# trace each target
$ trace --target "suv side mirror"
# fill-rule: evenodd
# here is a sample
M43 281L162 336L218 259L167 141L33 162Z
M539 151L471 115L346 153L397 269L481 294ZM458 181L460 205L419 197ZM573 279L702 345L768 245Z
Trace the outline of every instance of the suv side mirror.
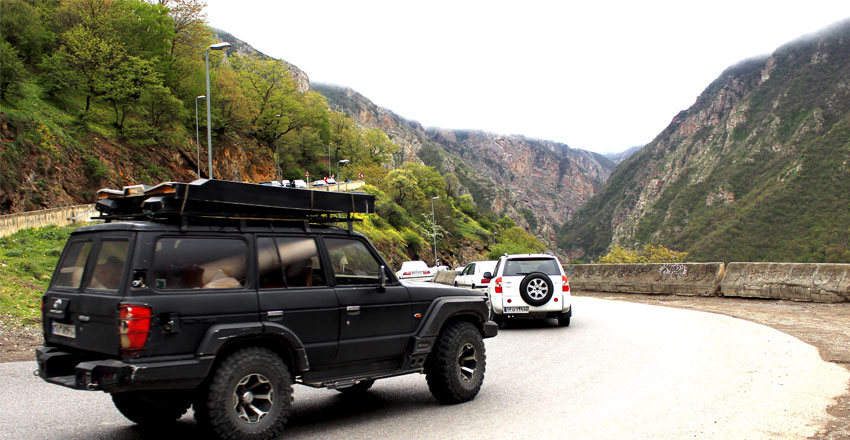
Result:
M386 291L386 287L385 286L386 282L386 278L385 274L386 272L386 268L383 264L380 267L379 281L379 285L377 289L377 292L382 293Z
M483 278L486 279L491 279L493 278L493 274L490 272L486 272L483 274Z

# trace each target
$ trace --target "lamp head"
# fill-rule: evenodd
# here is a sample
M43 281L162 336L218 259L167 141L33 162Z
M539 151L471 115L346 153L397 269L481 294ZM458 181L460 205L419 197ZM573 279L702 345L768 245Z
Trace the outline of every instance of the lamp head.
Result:
M208 48L210 50L222 50L228 48L232 46L230 43L226 42L221 42L210 45Z

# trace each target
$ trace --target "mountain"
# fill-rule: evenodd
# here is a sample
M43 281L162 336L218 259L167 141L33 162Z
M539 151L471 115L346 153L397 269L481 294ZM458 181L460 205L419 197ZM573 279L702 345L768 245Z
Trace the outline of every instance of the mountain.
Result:
M639 146L634 146L627 149L621 152L615 153L607 153L603 155L612 161L617 164L630 157L635 153L641 149L644 145L637 145Z
M692 107L676 115L666 129L645 147L620 164L600 193L590 200L560 231L560 245L573 256L599 256L611 243L631 247L647 243L660 244L690 253L693 261L761 261L850 262L850 116L850 20L842 21L814 35L808 35L783 46L770 55L746 60L727 69L705 89Z
M417 161L436 168L444 175L454 175L458 180L457 190L461 193L470 194L477 205L492 210L500 215L507 215L534 234L553 245L557 242L557 229L565 222L593 195L600 190L616 164L604 156L551 141L532 139L516 135L502 135L477 131L424 128L418 122L408 120L387 109L378 106L362 95L351 89L327 84L313 83L311 87L326 97L331 108L349 115L363 126L383 129L392 141L400 146L400 151L394 158L394 166L410 161Z

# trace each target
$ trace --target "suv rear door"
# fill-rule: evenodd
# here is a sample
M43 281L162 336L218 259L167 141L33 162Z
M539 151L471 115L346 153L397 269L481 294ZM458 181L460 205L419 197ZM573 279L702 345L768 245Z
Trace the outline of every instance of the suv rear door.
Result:
M133 279L144 280L139 287L131 287L124 303L150 306L155 317L145 352L146 356L165 355L194 355L204 348L201 343L210 330L255 328L259 331L257 296L250 274L253 269L254 260L248 257L254 246L244 235L229 233L191 232L187 233L166 232L162 233L148 232L138 238L137 265L133 267ZM233 335L218 334L209 336L214 340Z
M118 324L118 304L126 291L127 277L125 268L131 253L134 234L128 231L106 231L108 232L74 234L67 244L53 277L52 283L44 297L44 333L48 342L80 349L115 355L119 353Z

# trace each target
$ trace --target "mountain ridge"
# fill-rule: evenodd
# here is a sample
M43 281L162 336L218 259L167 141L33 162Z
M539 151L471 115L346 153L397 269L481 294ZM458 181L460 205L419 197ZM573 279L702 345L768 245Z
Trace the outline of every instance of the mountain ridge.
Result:
M600 193L588 202L560 232L560 244L573 256L597 257L612 244L630 247L653 243L688 251L696 261L796 261L849 262L847 222L850 218L850 188L845 182L848 171L850 115L850 19L783 45L770 55L750 58L728 68L702 92L692 107L679 113L655 139L620 165Z
M434 167L443 174L451 174L457 177L459 192L470 194L477 205L489 207L501 215L507 215L531 232L554 246L557 242L557 230L594 192L600 189L614 167L614 163L603 155L573 148L558 142L528 138L520 135L505 135L476 130L456 130L422 126L419 122L401 117L390 110L377 105L361 94L348 87L314 82L311 87L325 96L332 108L349 115L365 127L381 128L401 150L394 158L395 167L412 160Z

